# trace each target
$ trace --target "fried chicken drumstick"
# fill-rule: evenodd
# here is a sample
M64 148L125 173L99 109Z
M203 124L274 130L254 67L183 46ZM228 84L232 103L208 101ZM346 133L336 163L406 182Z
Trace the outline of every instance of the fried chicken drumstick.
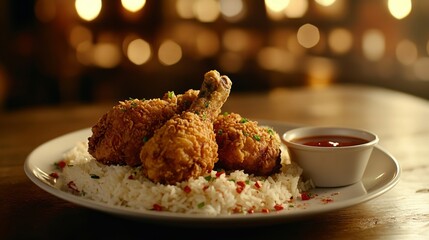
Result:
M159 128L169 119L175 114L187 109L197 97L198 91L194 90L189 90L183 94L176 96L173 92L169 92L164 95L162 99L154 99L146 100L132 99L121 101L109 111L101 117L99 121L92 127L92 135L88 139L88 152L98 161L107 165L122 165L137 166L142 164L139 156L141 148L145 143L153 134L155 130Z
M152 181L167 184L173 184L200 176L212 170L218 159L218 146L215 139L215 134L213 128L213 122L221 111L221 108L229 95L232 83L227 76L221 76L217 71L213 70L206 73L198 97L192 104L189 109L180 114L176 114L154 133L153 137L148 140L141 149L140 156L142 164L142 171L145 176Z
M216 134L216 139L218 146L218 152L219 160L216 166L229 170L242 170L249 174L264 176L270 175L279 171L281 167L281 160L280 139L277 133L272 129L267 127L259 126L256 121L251 121L243 117L236 113L226 113L218 116L214 123L214 130Z

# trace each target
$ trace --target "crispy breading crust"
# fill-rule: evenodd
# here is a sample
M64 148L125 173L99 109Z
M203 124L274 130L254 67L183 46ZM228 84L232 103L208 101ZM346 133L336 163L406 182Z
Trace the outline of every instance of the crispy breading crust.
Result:
M216 165L227 170L236 170L241 169L250 174L266 176L279 171L281 167L281 162L280 137L274 130L266 127L259 126L256 121L251 121L243 117L236 113L220 114L214 123L214 130L216 134L216 139L218 146L219 161Z
M218 159L217 154L218 147L216 143L215 136L213 129L213 121L219 112L229 95L232 83L227 76L222 76L216 71L210 71L205 74L203 83L199 93L198 97L192 104L188 110L176 115L165 123L161 128L157 130L153 136L141 149L140 156L142 163L142 173L154 182L173 184L200 176L212 170L215 164Z
M140 156L143 164L142 169L143 173L150 179L155 182L173 184L192 178L197 177L212 170L217 159L217 146L212 126L207 120L202 120L200 115L189 112L185 112L179 116L167 121L143 147Z
M159 128L176 113L180 113L189 108L191 104L198 96L198 91L194 90L189 90L183 94L176 95L172 92L166 93L162 99L154 99L146 100L132 99L121 101L109 111L101 117L101 118L92 128L92 136L88 137L89 152L96 160L107 165L123 165L138 166L142 164L139 157L141 148L148 139L152 137L155 130Z
M160 99L144 100L133 99L131 100L122 101L103 116L97 124L92 127L93 134L88 140L88 151L96 160L108 165L114 164L136 166L141 164L139 156L140 149L146 140L152 137L154 130L160 127L175 114L176 107L168 102Z

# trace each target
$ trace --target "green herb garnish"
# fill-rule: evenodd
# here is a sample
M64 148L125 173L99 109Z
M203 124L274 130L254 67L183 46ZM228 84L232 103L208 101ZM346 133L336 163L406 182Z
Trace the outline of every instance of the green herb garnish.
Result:
M203 208L205 206L205 202L201 202L196 206L200 209Z
M170 98L170 99L174 97L175 97L175 95L174 91L168 91L168 98Z
M247 118L242 118L240 121L240 123L245 123L249 121Z

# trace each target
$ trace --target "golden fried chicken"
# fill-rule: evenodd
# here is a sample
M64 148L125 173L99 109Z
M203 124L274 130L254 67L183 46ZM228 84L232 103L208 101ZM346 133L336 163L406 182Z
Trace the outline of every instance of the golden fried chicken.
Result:
M92 128L92 136L88 138L88 151L96 160L105 164L125 165L136 166L141 165L139 154L141 148L148 139L151 138L155 130L159 128L176 113L180 113L189 107L192 102L197 98L198 92L194 90L189 90L183 94L175 96L174 92L169 92L164 95L163 99L157 99L143 100L133 99L122 101L105 114L102 117Z
M167 184L173 184L200 176L211 171L218 159L217 151L218 147L215 138L215 134L213 130L213 122L221 110L221 108L229 95L232 83L227 76L221 76L218 72L213 70L206 73L197 99L194 100L189 109L180 114L176 114L159 129L155 131L154 135L141 147L140 157L142 164L142 171L145 176L152 181Z
M177 97L173 92L169 92L165 93L162 99L174 104L176 104L177 107L175 111L176 113L180 113L183 111L187 110L198 96L199 92L199 90L190 89L185 92L185 93L177 95Z
M251 121L242 117L236 113L226 113L218 116L214 123L214 130L216 134L216 139L218 146L218 152L219 160L216 165L227 170L243 170L247 173L256 175L267 176L279 171L281 167L281 160L280 139L278 134L272 129L267 127L259 126L256 121Z

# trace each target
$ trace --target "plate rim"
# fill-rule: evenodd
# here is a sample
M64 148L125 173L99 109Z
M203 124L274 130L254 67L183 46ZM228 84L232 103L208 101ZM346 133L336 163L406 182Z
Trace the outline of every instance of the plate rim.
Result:
M24 163L24 172L31 181L40 188L49 193L61 199L83 207L104 212L136 219L156 221L162 223L184 224L195 223L199 225L205 225L217 222L227 223L247 221L246 222L268 223L267 220L284 221L288 221L292 220L334 211L342 209L366 202L380 196L393 188L399 181L402 170L400 164L396 158L383 147L379 145L375 146L374 151L378 151L391 161L394 167L394 171L391 178L384 184L362 195L326 205L324 207L311 210L303 209L302 211L286 212L284 213L280 212L247 214L219 215L188 214L165 212L161 212L146 210L139 210L118 206L114 206L70 194L56 188L43 179L38 175L37 171L43 172L43 170L34 165L33 161L37 153L55 142L67 141L67 139L78 138L82 139L83 136L89 136L91 128L89 127L67 133L54 138L43 143L31 151ZM281 125L285 128L291 128L298 127L298 125L290 124L281 121L259 120L267 125ZM318 189L323 189L327 190L336 188L315 188Z

